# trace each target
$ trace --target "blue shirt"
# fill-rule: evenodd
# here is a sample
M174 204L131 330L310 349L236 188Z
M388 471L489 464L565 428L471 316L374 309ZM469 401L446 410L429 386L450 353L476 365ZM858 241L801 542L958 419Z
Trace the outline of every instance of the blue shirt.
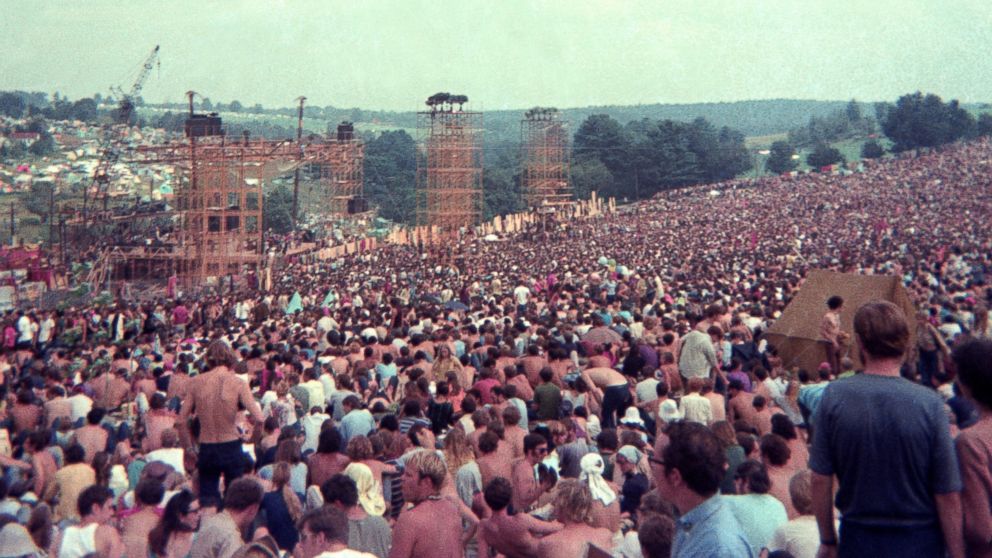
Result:
M350 412L342 418L339 428L338 428L342 438L342 446L346 445L351 438L358 436L368 436L375 428L375 420L371 413L363 409L357 409Z
M740 524L754 555L760 554L761 549L769 546L777 528L788 522L787 512L783 504L776 498L768 494L746 494L744 495L728 495L722 496L725 506L729 507Z
M678 519L676 526L677 531L672 551L672 558L753 558L750 545L744 536L742 528L730 509L721 499L720 495L714 495Z
M943 400L935 391L900 377L864 373L831 382L824 392L818 411L808 466L813 472L823 475L836 475L839 483L835 502L843 517L842 522L883 527L927 527L937 524L939 520L934 494L946 494L961 491L962 482Z

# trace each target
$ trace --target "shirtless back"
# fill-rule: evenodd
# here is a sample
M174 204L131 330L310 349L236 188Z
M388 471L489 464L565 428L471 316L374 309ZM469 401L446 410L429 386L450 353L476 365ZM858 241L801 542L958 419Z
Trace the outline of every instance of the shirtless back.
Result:
M619 372L610 368L602 367L588 368L582 372L582 376L597 386L602 389L609 387L621 385L627 385L627 380L625 376Z
M258 422L262 422L263 418L260 407L251 394L248 384L237 378L229 368L217 367L206 373L190 379L182 411L183 420L194 414L200 420L200 433L199 442L204 443L222 443L240 439L240 434L236 427L236 415L241 410L247 410Z
M538 555L542 558L574 558L578 556L585 556L590 545L594 545L599 548L608 551L612 548L612 533L604 528L593 527L583 523L576 524L566 524L562 530L541 540L538 546Z

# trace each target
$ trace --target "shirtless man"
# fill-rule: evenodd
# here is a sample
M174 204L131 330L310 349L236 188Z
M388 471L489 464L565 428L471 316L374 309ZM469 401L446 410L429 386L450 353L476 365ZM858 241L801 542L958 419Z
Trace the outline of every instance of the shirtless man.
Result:
M136 513L127 516L122 523L122 539L126 549L126 556L142 556L147 553L148 541L148 536L151 531L158 523L160 518L156 508L161 504L165 494L165 485L153 478L143 478L136 486L134 492L139 509Z
M55 420L60 418L66 421L71 421L72 410L72 406L69 400L66 396L66 390L61 386L50 386L47 391L47 400L44 404L45 423L46 428L52 428Z
M587 485L574 478L559 482L553 505L556 517L563 525L563 529L540 540L538 547L538 555L542 558L573 558L577 556L585 556L590 546L595 546L608 553L612 550L612 534L609 530L590 526L587 522L592 512L592 495Z
M560 531L563 526L559 523L542 521L526 513L508 514L507 507L514 498L512 487L506 479L496 478L485 487L484 496L486 503L492 511L492 516L480 522L479 556L489 556L489 547L508 558L536 558L538 554L538 545L540 537Z
M131 386L125 378L128 369L120 368L114 373L107 371L94 378L87 383L93 391L94 395L93 399L94 405L111 411L120 407L128 397L131 391Z
M85 460L86 464L91 464L96 454L107 449L109 434L101 425L106 413L104 409L97 407L90 410L87 416L87 424L75 430L73 436L73 440L84 448L86 453Z
M178 416L166 408L167 401L165 395L156 392L150 399L150 410L144 417L145 437L142 443L142 447L143 451L148 452L159 449L162 445L161 436L163 431L175 428Z
M528 433L526 429L520 427L521 414L517 407L509 405L502 410L502 415L504 426L504 440L510 449L510 453L513 459L517 459L524 456L524 439Z
M752 427L758 429L757 411L753 404L755 395L745 391L741 380L734 379L729 382L728 389L728 420L732 425L736 420L741 420L747 423Z
M208 347L205 358L209 371L189 380L187 397L182 408L182 425L194 414L199 420L200 424L198 468L200 476L200 496L219 497L219 479L223 473L226 486L244 473L246 461L241 446L241 435L236 426L236 419L241 408L247 410L256 423L261 423L264 419L260 408L252 395L248 384L238 379L232 371L237 358L229 347L220 340L216 340Z
M124 556L125 547L118 532L114 526L114 496L112 490L99 485L92 485L83 491L78 498L77 505L81 520L79 524L67 527L58 536L53 548L57 549L55 554L61 558L81 558L85 556L96 556L102 558L120 558Z
M534 472L534 467L545 459L548 453L547 440L539 434L528 434L524 439L524 457L515 461L513 465L511 481L513 489L513 509L517 512L526 511L541 496L542 488Z
M407 460L402 477L402 487L405 500L414 504L413 508L401 512L393 532L393 544L388 558L463 558L464 546L475 534L474 526L462 534L462 517L456 504L439 494L447 476L447 468L442 458L434 451L418 451Z
M479 439L479 455L476 461L479 468L482 482L484 487L495 478L501 477L509 479L512 473L512 464L508 454L500 449L501 441L496 433L492 431L486 431Z
M581 376L588 385L594 385L602 391L602 405L603 429L616 427L618 417L622 417L627 407L633 403L627 378L619 372L611 368L597 367L582 371Z

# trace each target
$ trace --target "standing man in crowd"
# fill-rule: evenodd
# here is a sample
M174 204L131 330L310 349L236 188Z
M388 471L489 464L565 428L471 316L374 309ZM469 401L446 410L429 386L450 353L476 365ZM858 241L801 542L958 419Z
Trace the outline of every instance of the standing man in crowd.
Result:
M237 357L223 341L216 340L208 347L205 359L209 371L190 380L187 398L182 409L182 421L184 425L191 415L195 414L200 423L198 468L200 477L200 496L219 497L219 476L224 475L226 487L244 473L247 461L242 449L242 438L237 426L237 415L242 408L247 410L259 425L264 420L260 407L253 396L248 384L240 380L232 371Z
M825 361L829 363L833 374L836 375L840 373L840 362L843 345L849 336L841 330L840 314L843 307L844 301L842 297L834 295L827 300L828 310L821 321L820 334L820 341L825 348Z
M717 325L710 325L705 333L696 328L684 336L681 341L681 348L679 352L679 371L684 381L694 378L708 379L715 373L719 366L714 345L722 340L722 329Z
M859 308L854 319L855 338L864 364L864 373L833 382L825 390L817 414L809 466L813 472L813 505L821 537L819 557L944 557L963 558L961 480L942 398L935 392L901 377L900 368L909 347L910 335L906 318L897 306L889 302L871 302ZM842 513L839 540L834 527L833 476L839 481L835 507Z

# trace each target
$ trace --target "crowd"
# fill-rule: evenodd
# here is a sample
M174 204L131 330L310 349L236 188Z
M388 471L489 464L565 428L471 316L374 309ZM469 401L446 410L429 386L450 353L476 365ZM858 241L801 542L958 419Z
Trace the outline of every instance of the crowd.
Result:
M985 140L869 165L854 175L813 174L731 182L670 192L595 218L543 225L493 242L466 236L449 243L440 259L411 246L389 245L329 262L293 261L274 276L271 291L237 290L202 296L185 294L144 304L12 312L4 319L0 373L5 431L0 430L0 558L30 555L183 558L247 556L346 557L579 556L992 556L992 351L986 275L992 264L992 145ZM763 337L814 268L899 276L920 312L910 317L884 302L849 309L838 299L824 300L826 351L818 370L795 369ZM854 313L854 331L838 331L837 313Z

